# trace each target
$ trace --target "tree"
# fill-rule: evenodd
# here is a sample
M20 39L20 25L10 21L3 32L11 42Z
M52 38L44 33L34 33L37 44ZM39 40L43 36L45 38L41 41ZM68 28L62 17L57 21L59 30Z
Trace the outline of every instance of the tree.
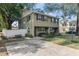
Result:
M79 16L79 8L78 9L78 15L77 15L77 4L70 3L60 4L62 3L59 4L55 3L53 4L45 4L44 9L49 12L57 12L57 16L64 18L62 19L64 20L73 18L71 17L73 16L78 16ZM79 18L77 17L77 33L79 36L79 24L78 26L79 22ZM60 12L62 12L62 15L59 14L58 16L59 11ZM78 6L79 7L79 4Z
M5 22L4 21L1 14L0 15L0 32L1 32L3 28L7 28L7 23Z
M18 9L16 9L16 4L7 4L8 3L0 4L0 12L5 23L8 23L8 29L10 29L11 28L11 24L12 24L14 18L15 19L15 17L13 17L14 14L16 17ZM19 13L19 12L18 13ZM19 14L18 15L19 15Z
M44 9L46 12L53 12L51 13L56 12L57 12L57 16L64 18L68 18L66 17L70 18L72 16L76 15L76 4L72 4L71 2L71 4L67 3L58 3L60 4L56 3L52 3L54 4L49 3L47 4L45 4ZM61 11L62 15L58 14L59 11L60 13Z
M2 3L4 4L0 4L0 14L1 14L3 19L5 23L8 23L8 29L11 29L11 25L14 20L19 20L20 22L21 18L20 20L21 16L21 10L23 9L32 10L34 5L36 4L31 4L27 3L29 4L25 3L27 4L16 3L12 4L13 3Z
M42 10L38 8L36 9L34 9L34 11L42 13L45 13L44 10Z

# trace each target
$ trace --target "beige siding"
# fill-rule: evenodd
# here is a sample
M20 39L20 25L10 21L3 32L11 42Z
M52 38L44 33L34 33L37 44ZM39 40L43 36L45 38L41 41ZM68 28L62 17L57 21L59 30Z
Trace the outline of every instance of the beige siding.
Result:
M24 17L32 13L32 11L29 11L23 10L22 17Z
M26 28L24 29L29 28L28 32L29 31L30 31L29 34L31 34L32 30L32 20L28 21L27 23L27 18L25 16L22 20L22 28ZM31 20L32 19L32 15L29 16L31 16Z
M45 27L58 27L58 23L51 22L51 17L47 17L46 21L37 20L36 17L35 13L34 16L34 26L38 26Z
M54 27L58 28L59 26L59 24L57 23L51 22L52 18L52 17L44 15L47 17L46 21L37 20L36 17L36 13L32 13L30 12L24 11L22 15L24 17L25 17L22 22L26 23L25 24L21 25L25 28L29 27L29 33L33 35L34 37L35 31L35 27L47 27L48 29L49 34L50 32L50 27ZM31 17L30 21L29 22L25 21L28 19L26 19L26 15L30 15ZM41 15L41 14L40 13L40 15Z

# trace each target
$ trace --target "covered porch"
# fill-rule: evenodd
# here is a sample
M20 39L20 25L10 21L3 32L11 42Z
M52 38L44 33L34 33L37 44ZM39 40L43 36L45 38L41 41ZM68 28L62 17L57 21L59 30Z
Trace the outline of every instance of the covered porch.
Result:
M58 28L50 27L35 27L34 30L35 28L34 33L35 36L40 36L42 34L46 34L49 33L47 34L53 33L51 34L56 33L58 33Z

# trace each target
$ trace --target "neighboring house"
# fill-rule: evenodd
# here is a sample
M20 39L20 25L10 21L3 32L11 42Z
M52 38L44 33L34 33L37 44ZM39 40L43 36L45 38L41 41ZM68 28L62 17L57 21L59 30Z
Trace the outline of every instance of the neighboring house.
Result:
M55 17L51 16L50 15L38 12L32 11L23 10L22 17L22 21L21 26L22 24L21 28L27 29L26 28L28 29L28 33L32 35L33 36L37 36L41 33L59 33L59 19Z
M60 20L59 23L59 32L61 33L65 33L69 31L69 21L67 20Z
M69 24L69 31L73 31L76 32L76 21L74 20L75 21L70 21Z
M12 24L12 29L19 29L18 21L14 21Z

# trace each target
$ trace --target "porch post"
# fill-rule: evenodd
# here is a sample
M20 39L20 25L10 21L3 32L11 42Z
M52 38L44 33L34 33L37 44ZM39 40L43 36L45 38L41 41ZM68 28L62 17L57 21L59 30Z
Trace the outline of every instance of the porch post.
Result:
M50 34L50 26L48 29L48 34Z

